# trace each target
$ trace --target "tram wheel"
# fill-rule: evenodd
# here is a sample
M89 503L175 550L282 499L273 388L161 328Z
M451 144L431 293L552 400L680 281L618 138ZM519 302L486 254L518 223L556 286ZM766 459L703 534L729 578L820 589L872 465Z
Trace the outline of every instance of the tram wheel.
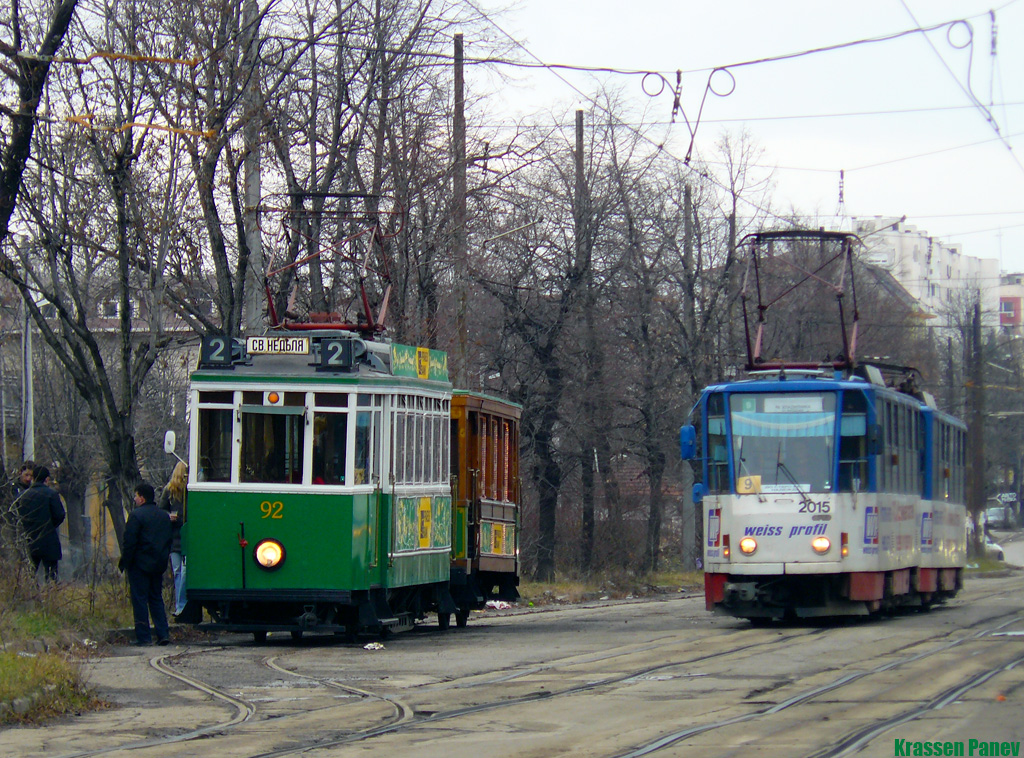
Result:
M258 644L262 644L266 642L267 638L267 630L260 630L258 631L253 631L252 634L254 643Z
M467 626L469 617L469 610L460 610L455 613L456 626L459 628L464 628Z
M449 629L451 621L451 613L446 613L438 612L437 616L438 622L438 628L443 631Z

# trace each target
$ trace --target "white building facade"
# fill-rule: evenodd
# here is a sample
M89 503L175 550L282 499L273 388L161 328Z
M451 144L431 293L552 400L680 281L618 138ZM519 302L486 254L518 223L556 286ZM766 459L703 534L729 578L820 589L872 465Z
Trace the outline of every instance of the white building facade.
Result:
M933 323L947 325L950 312L963 312L968 303L973 304L976 292L980 292L983 324L987 327L997 327L1000 322L1000 262L993 258L980 258L964 255L959 244L946 244L905 222L905 217L853 218L853 231L863 240L865 247L861 255L863 260L886 269L937 320Z

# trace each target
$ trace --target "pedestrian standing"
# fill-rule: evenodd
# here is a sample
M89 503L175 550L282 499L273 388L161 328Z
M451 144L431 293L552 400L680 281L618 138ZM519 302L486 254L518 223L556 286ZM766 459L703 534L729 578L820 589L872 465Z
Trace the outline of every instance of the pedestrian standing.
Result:
M174 615L178 616L182 613L186 604L185 581L185 566L181 543L181 531L184 519L184 507L188 468L184 462L178 461L169 480L162 493L159 504L162 509L168 512L172 525L172 538L170 558L174 583Z
M58 566L63 554L57 529L65 521L66 513L59 494L46 483L51 474L45 466L36 466L33 472L31 486L21 494L16 503L18 519L26 541L29 555L36 572L42 563L47 581L57 582L58 577Z
M149 645L152 641L149 619L151 615L159 646L169 644L169 627L162 596L162 584L170 553L172 537L172 525L168 513L160 509L154 501L155 490L148 482L142 482L136 487L134 500L136 505L126 522L121 557L117 568L127 573L133 612L137 645Z
M16 500L30 488L33 481L33 476L36 465L34 461L30 460L25 460L21 466L18 477L13 484L13 495Z
M2 519L2 526L10 526L16 529L19 527L18 520L17 505L23 495L31 485L33 480L33 474L36 464L30 460L26 460L21 466L17 474L4 488L3 497L0 497L0 519Z

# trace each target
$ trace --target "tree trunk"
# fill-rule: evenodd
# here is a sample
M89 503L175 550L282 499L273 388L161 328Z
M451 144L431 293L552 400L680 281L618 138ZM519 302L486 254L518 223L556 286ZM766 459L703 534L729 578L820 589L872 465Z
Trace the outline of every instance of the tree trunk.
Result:
M581 495L582 503L582 528L580 548L581 552L581 570L585 573L589 573L592 569L594 542L595 503L595 482L593 457L594 453L593 449L586 445L583 439L584 445L580 452L581 479L582 491Z

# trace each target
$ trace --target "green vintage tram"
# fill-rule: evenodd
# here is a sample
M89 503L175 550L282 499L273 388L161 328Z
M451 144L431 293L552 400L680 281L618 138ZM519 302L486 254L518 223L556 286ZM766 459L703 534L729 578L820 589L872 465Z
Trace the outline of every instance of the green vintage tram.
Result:
M478 579L480 548L476 547L477 564L465 560L468 523L456 534L451 483L452 391L445 352L369 340L346 331L278 331L241 340L215 335L203 339L199 366L191 376L189 461L190 477L182 538L187 566L188 605L180 621L199 622L204 608L218 629L252 632L258 642L270 631L289 631L296 639L309 630L342 634L381 633L408 628L431 612L445 629L454 613L460 626L490 595L483 585L515 587L516 578ZM503 533L513 535L519 509L510 498L501 512ZM518 568L506 542L499 543L502 572ZM494 408L516 423L519 410L498 400ZM517 430L502 426L502 432L517 444ZM459 538L462 563L456 562L455 536Z

